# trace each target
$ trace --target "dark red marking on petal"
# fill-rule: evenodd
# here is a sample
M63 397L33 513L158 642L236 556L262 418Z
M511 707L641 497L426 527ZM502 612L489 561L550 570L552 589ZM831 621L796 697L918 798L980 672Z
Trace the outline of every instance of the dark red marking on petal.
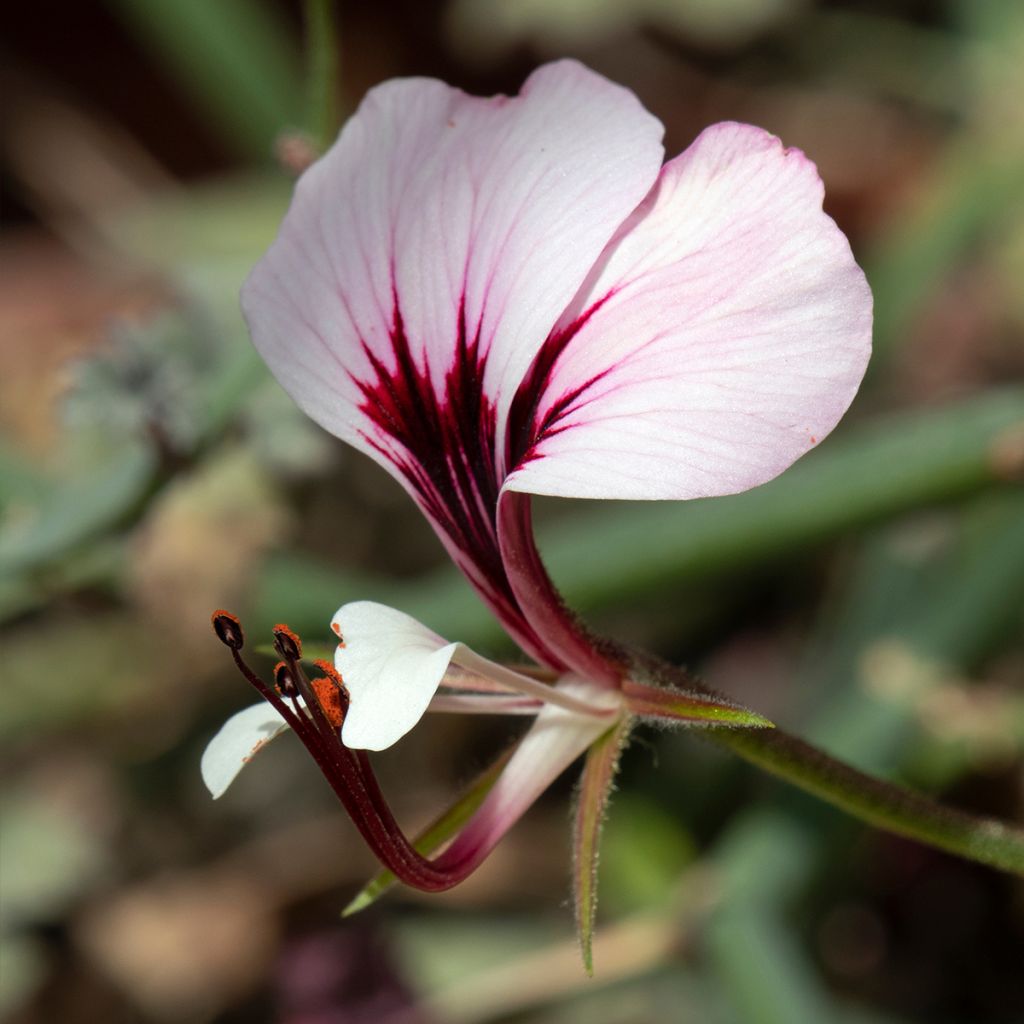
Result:
M541 402L550 383L558 360L580 330L615 292L611 291L590 306L565 327L551 332L534 359L513 400L510 411L506 456L510 469L536 458L535 446L542 437L557 433L559 420L568 412L579 397L601 379L608 371L602 371L566 391L545 408L541 409Z
M416 493L425 512L466 561L463 566L505 622L518 632L533 636L521 616L507 581L497 542L496 508L501 482L495 456L496 411L483 386L487 356L481 345L479 326L472 333L467 325L464 301L460 308L451 361L436 384L430 365L417 365L395 294L391 335L393 367L363 344L374 375L366 380L354 379L363 397L359 408L378 429L379 434L363 433L367 442L394 465Z

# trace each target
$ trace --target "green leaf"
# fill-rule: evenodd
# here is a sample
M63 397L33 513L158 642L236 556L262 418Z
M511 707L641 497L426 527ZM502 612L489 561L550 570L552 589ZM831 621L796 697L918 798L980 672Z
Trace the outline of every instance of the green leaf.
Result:
M759 714L713 694L684 691L675 687L655 686L629 681L623 687L629 712L636 716L668 724L709 725L743 728L773 728L773 722Z
M116 525L143 497L153 478L155 462L151 451L145 445L124 443L116 458L100 455L87 462L85 453L66 476L55 476L47 488L29 499L25 504L9 511L8 517L0 526L0 576L10 576L34 570Z
M306 129L320 151L329 146L338 130L338 51L336 33L335 0L305 0L306 51L307 69Z
M587 517L573 516L540 533L539 545L554 580L572 607L620 606L633 595L651 596L659 586L684 581L690 585L730 570L749 572L752 565L807 548L836 536L922 506L962 497L1002 481L992 451L1001 436L1024 422L1024 389L1012 388L939 409L888 416L851 429L806 456L776 480L742 494L682 502L651 502L633 505L604 502Z
M573 841L574 848L573 883L576 927L584 968L588 976L593 974L592 942L597 903L597 874L600 836L616 771L632 725L631 719L627 716L601 736L589 749L580 782L574 814Z
M241 154L268 160L273 140L283 127L296 121L301 107L301 75L296 46L274 5L245 0L110 0L111 4L175 74Z
M416 838L413 845L417 851L425 856L430 855L455 835L477 810L496 782L511 755L510 750L484 771L460 797ZM397 879L391 871L385 869L379 872L352 900L343 910L342 916L347 917L367 908L396 883Z

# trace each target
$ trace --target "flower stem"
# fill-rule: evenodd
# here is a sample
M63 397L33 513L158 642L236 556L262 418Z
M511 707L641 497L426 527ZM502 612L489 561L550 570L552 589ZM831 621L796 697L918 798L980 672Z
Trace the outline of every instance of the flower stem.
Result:
M942 806L919 794L868 775L828 755L807 743L778 729L735 729L715 727L704 731L704 735L758 767L782 778L869 824L986 865L1024 876L1024 830L994 819L978 817Z

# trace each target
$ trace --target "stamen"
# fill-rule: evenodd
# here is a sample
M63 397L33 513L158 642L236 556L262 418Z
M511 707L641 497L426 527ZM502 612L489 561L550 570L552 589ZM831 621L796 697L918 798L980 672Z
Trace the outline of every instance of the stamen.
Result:
M310 681L300 666L301 639L283 623L274 627L274 645L282 659L274 668L274 687L267 684L249 666L239 653L244 644L244 633L237 617L220 609L210 619L218 639L227 646L240 673L271 704L303 742L376 857L404 883L425 891L443 891L461 882L474 868L473 859L461 858L449 865L443 855L436 863L420 855L396 821L376 779L365 751L352 751L341 742L340 731L350 699L341 676L329 662L314 662L324 675Z
M300 660L302 651L301 639L285 624L280 623L274 626L273 633L275 640L274 646L282 658L288 662Z
M336 729L340 729L344 721L345 712L340 693L331 680L321 677L311 679L311 685L315 696L328 722Z
M241 650L244 645L244 634L239 619L229 612L219 608L211 615L211 623L219 640L234 651Z
M294 677L290 669L286 662L280 661L275 665L274 672L275 685L279 693L283 696L290 698L297 697L299 692Z
M340 675L329 662L317 658L313 664L324 673L324 677L311 680L316 696L327 718L335 728L340 729L348 711L350 700L348 691Z

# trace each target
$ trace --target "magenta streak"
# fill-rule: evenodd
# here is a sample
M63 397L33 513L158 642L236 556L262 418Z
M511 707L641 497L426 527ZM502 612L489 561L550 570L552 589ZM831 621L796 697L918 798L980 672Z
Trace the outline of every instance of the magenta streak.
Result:
M601 371L586 381L567 391L542 411L541 403L552 379L558 360L581 329L591 318L615 293L611 290L592 304L572 322L560 330L553 330L541 347L516 393L510 408L506 452L507 465L512 468L539 457L535 446L545 436L553 432L556 424L566 414L577 399L609 372L610 367Z
M509 631L526 650L556 668L563 667L522 615L507 579L498 546L496 512L500 482L495 461L495 408L482 389L487 356L481 350L479 331L471 338L467 328L464 301L460 305L453 359L445 373L442 397L438 396L429 367L416 364L395 293L391 340L395 366L390 367L363 342L363 347L372 368L373 379L353 379L363 396L360 409L390 443L364 432L364 439L402 473L438 532L475 571L468 575Z
M500 549L506 575L521 612L565 665L596 682L615 685L621 668L566 606L547 573L535 544L529 495L507 491L501 494L498 514ZM536 448L543 438L559 431L559 421L570 412L575 402L609 372L609 367L567 391L545 409L540 407L554 374L558 360L581 329L615 292L610 291L564 328L549 335L516 393L510 410L506 452L507 464L514 468L540 456Z

